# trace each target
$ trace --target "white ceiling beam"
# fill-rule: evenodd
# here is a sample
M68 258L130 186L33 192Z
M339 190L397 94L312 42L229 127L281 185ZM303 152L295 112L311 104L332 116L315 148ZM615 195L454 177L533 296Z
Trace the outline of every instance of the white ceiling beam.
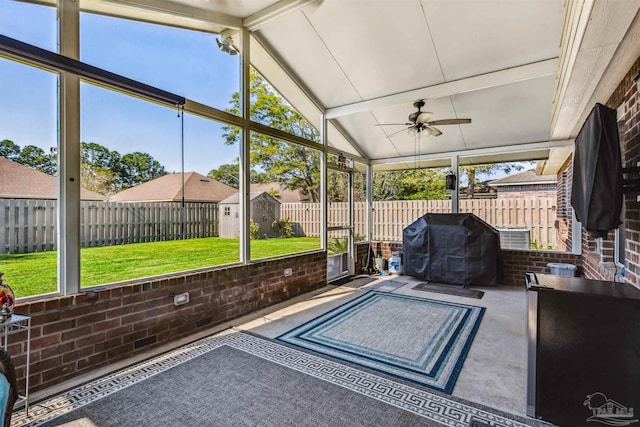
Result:
M550 59L480 75L408 91L350 104L327 109L327 118L332 119L342 116L412 102L418 99L431 99L444 97L462 93L469 92L516 82L523 81L556 74L558 70L558 58Z
M528 151L536 151L564 147L573 147L574 143L573 139L563 140L547 141L519 144L507 146L501 146L485 148L445 152L430 154L414 155L391 158L370 160L372 165L384 165L400 163L414 163L417 161L423 161L445 159L449 159L453 156L466 157L474 157L498 154L520 153Z
M277 19L286 15L297 11L319 0L282 0L243 19L242 23L244 27L253 32L257 30L261 27Z
M238 29L242 28L242 19L237 17L200 8L195 7L181 3L176 3L165 0L137 0L133 1L125 0L91 0L85 2L82 6L83 10L99 9L99 4L105 2L119 5L124 7L141 9L149 11L154 11L172 15L179 18L184 18L218 25L222 27L229 28Z

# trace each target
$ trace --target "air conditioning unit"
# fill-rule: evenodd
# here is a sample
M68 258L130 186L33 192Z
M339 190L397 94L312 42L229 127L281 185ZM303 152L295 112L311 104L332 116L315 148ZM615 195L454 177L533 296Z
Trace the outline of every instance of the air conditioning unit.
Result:
M525 228L498 228L500 235L500 243L501 249L522 249L526 250L530 249L530 233L529 229Z

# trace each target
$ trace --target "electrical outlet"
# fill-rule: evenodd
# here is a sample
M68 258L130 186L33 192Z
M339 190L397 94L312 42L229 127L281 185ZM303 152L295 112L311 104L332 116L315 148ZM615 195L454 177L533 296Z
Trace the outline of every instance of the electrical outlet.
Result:
M284 275L285 277L293 275L292 274L292 268L286 268L284 271Z
M174 306L178 306L189 303L189 294L190 293L186 292L184 293L175 295L174 298Z

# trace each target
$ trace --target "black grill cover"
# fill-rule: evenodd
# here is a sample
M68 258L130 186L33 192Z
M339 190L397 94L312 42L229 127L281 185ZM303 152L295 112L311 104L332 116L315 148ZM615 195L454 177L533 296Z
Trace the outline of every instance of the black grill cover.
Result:
M600 104L596 104L575 140L575 147L571 201L577 218L585 229L594 237L606 237L609 230L619 227L623 200L623 182L621 158L616 117L616 111Z
M403 231L403 262L405 274L433 282L463 285L496 285L499 273L500 247L498 231L473 214L464 213L462 214L426 214L408 226Z

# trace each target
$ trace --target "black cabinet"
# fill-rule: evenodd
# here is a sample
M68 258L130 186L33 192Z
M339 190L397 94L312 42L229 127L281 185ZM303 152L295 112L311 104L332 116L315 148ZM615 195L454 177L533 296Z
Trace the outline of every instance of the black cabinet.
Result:
M527 415L563 426L594 425L622 425L640 419L640 291L631 285L618 283L545 275L537 275L537 283L528 282L528 360Z

